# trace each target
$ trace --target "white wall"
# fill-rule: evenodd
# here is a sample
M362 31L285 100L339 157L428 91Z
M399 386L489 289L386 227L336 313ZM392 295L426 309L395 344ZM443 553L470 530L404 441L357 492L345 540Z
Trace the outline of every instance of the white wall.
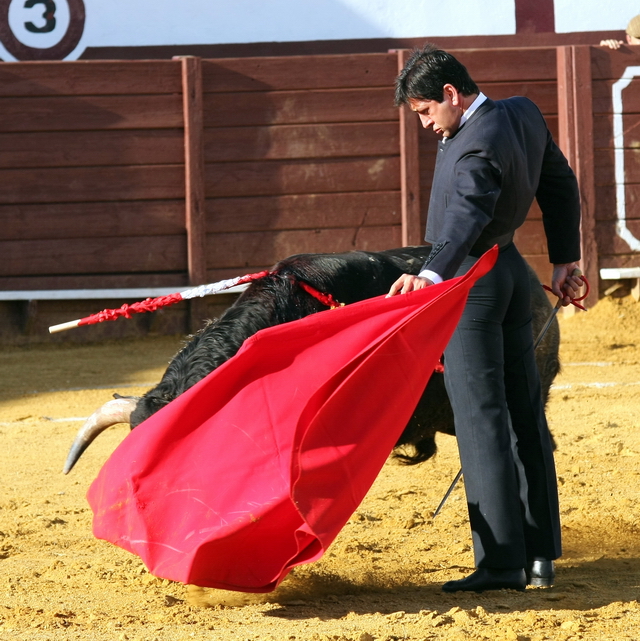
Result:
M75 59L88 47L212 44L379 38L408 38L477 35L515 34L515 0L358 0L84 0L86 15L84 34L77 48L67 59ZM629 19L640 10L640 4L630 0L609 0L604 4L599 0L555 0L556 32L589 31L624 29ZM16 37L30 47L47 48L56 44L63 36L69 23L69 0L55 0L57 25L53 33L31 33L23 27L28 20L37 26L44 24L43 14L45 5L42 0L30 9L24 8L25 0L10 0L9 22ZM0 43L0 59L14 59Z
M405 37L515 33L515 0L466 0L462 11L459 3L442 0L165 0L86 0L88 18L87 29L92 46L181 44L204 44L318 40L390 37Z
M454 2L443 0L85 0L86 20L84 34L77 48L67 59L77 58L86 47L174 45L186 44L211 44L403 37L511 34L515 32L515 0L461 0ZM12 0L10 7L10 22L13 32L19 40L30 47L45 48L52 46L64 36L69 20L68 0L55 0L57 24L55 32L47 34L32 34L23 27L28 20L37 26L43 25L44 4L37 4L29 9L24 8L25 0ZM6 60L14 59L0 44L0 57Z
M633 0L606 0L605 2L592 0L555 0L555 29L557 33L561 33L585 31L598 31L619 30L624 31L630 19L640 13L640 3Z

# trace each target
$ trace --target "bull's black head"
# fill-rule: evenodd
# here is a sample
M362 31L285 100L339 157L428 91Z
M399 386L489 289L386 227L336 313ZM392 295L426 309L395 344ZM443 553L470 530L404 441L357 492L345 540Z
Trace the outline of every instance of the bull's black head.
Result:
M167 405L172 399L168 399L150 395L144 395L138 402L135 408L131 414L131 418L130 423L131 429L135 428L145 420Z

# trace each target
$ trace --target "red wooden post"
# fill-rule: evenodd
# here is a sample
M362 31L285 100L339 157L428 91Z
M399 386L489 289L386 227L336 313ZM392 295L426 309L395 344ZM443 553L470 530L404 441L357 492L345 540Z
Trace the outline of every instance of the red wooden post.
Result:
M595 214L596 199L595 188L591 59L591 48L587 46L566 46L557 48L559 137L559 144L576 174L580 188L582 219L581 225L582 239L581 248L582 256L581 263L584 273L591 285L590 300L585 301L587 306L593 306L599 298L598 248L596 239Z
M422 245L424 232L421 225L420 210L419 139L419 118L405 106L400 106L399 111L400 143L401 193L401 214L402 246ZM397 51L398 61L398 71L402 70L410 54L409 50L403 49Z
M180 58L182 66L185 160L185 195L186 203L185 223L187 234L188 264L189 284L194 286L206 283L207 279L204 164L202 73L201 59L197 57L185 56ZM206 315L206 302L202 299L194 299L189 303L191 331L194 331L202 325L202 321Z
M555 33L555 25L554 0L536 0L536 3L529 0L515 0L516 33L520 35L531 33Z

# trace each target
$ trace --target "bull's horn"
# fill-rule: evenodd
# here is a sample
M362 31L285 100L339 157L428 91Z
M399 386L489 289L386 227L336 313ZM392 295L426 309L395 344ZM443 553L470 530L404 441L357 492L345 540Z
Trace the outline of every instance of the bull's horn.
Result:
M89 417L77 434L67 457L63 471L66 475L73 467L82 454L98 435L110 426L120 423L130 423L130 415L137 405L138 399L130 397L120 397L106 403Z

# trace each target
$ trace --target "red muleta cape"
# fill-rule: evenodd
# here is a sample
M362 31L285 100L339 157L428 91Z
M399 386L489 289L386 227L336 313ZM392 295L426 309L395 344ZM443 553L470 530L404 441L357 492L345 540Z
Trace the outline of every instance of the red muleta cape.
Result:
M319 559L365 496L406 425L460 317L471 286L495 264L496 247L482 257L467 275L405 295L375 298L260 331L246 341L235 356L131 432L108 459L88 491L88 499L94 513L93 534L140 556L151 573L163 578L208 587L249 592L273 591L294 566Z

